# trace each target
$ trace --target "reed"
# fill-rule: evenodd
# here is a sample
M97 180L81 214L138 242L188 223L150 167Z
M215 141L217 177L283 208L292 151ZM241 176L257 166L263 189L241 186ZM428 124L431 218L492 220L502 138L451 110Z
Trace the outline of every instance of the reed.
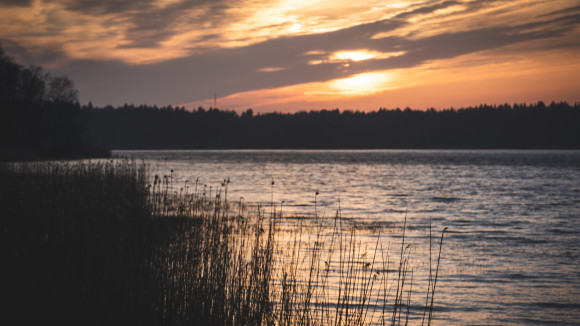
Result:
M29 324L40 321L54 321L66 324L97 324L138 320L145 305L149 308L152 288L147 285L150 280L148 275L149 251L154 244L149 241L154 234L147 218L146 192L143 186L145 178L144 169L140 168L133 162L108 162L98 163L13 163L0 166L0 206L2 210L4 250L3 259L7 270L5 276L7 286L4 294L10 303L5 311L20 324Z
M243 198L233 204L227 201L228 179L215 188L187 181L177 185L173 171L164 176L154 176L149 184L144 166L128 160L85 163L41 163L0 165L0 201L4 218L3 235L8 244L4 257L10 282L6 295L12 303L8 310L23 323L56 321L65 324L187 325L397 325L409 323L413 275L410 259L412 246L405 241L406 218L396 269L390 269L389 249L383 250L384 239L378 233L372 248L363 248L356 226L345 222L339 208L333 218L323 217L315 204L315 217L291 226L282 219L282 206L247 205ZM436 270L430 274L424 309L424 321L430 323L433 317L433 304L444 233L442 232Z

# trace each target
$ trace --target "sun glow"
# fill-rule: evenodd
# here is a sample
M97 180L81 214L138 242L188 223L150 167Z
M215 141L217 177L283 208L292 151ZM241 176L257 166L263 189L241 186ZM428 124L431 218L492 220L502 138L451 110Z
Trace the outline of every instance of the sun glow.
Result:
M359 61L371 59L380 56L381 54L380 52L364 50L356 50L354 51L342 51L336 52L329 58L332 60L342 61L345 60Z
M340 95L351 96L358 96L371 94L385 90L389 88L389 83L391 80L391 76L387 73L380 73L377 72L373 73L366 73L360 74L347 78L335 80L330 82L330 86Z
M354 50L338 51L326 56L326 58L319 60L313 60L308 63L314 65L326 63L341 63L356 62L373 59L386 59L392 57L404 55L407 52L403 51L393 52L381 52L365 49L357 49L359 50ZM306 53L306 55L320 55L325 53L319 53L315 51Z
M509 53L502 56L493 50L449 59L433 61L411 68L385 70L376 72L359 74L346 78L320 82L313 82L277 88L255 90L233 94L221 99L222 108L237 110L245 110L250 107L259 112L268 112L274 110L285 112L295 112L296 108L312 110L324 108L358 109L367 110L383 107L410 107L418 109L433 107L438 108L465 106L492 101L494 103L509 103L544 100L552 100L556 94L555 98L572 102L577 98L577 75L580 70L580 64L575 56L564 56L555 50L538 53L532 57L513 58ZM213 99L182 104L188 107L209 106L213 105ZM568 86L563 88L559 82L565 80ZM446 78L440 78L443 72ZM547 61L554 64L546 65Z
M275 72L285 70L287 69L283 67L267 67L265 68L261 68L257 70L260 72L264 72L266 73L271 72Z

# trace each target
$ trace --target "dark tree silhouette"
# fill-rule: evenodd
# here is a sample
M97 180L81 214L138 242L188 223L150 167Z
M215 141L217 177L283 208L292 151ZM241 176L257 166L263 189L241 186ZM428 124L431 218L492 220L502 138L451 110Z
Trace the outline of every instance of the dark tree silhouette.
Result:
M78 102L78 91L74 87L74 82L66 77L48 77L48 91L45 98L49 101L64 103L74 103Z
M207 148L341 148L345 149L368 148L574 148L580 148L580 104L569 105L565 102L546 104L540 102L532 105L523 104L491 106L485 105L470 108L441 110L383 109L371 112L328 110L300 112L294 114L272 113L254 115L251 108L240 115L234 112L200 108L189 112L182 108L125 105L121 107L92 108L84 107L83 112L87 117L89 134L100 146L119 149L184 149Z
M87 136L84 132L84 122L78 102L78 93L72 81L66 77L55 77L43 72L41 67L33 66L26 68L16 63L0 48L0 160L59 158L87 156L107 156L107 151L98 151L89 144Z
M40 67L32 66L29 68L25 68L15 63L12 58L7 55L0 46L0 102L4 104L11 102L16 103L37 103L43 100L45 91L44 76Z

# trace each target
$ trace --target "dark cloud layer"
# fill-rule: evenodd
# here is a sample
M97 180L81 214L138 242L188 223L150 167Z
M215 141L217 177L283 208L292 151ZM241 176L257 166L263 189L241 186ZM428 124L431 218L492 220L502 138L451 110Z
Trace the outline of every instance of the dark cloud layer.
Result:
M63 1L55 0L52 2L56 2L64 4L65 8L70 11L74 11L82 13L94 15L128 13L126 12L133 11L142 10L151 6L154 0L134 0L130 1L114 0L67 0Z
M157 7L154 0L137 0L133 1L119 0L87 0L81 1L72 0L64 2L65 8L70 11L93 15L115 15L129 21L132 26L125 36L130 43L119 46L121 48L155 48L160 46L160 43L179 33L170 28L181 21L184 11L200 8L204 10L204 14L194 18L188 18L187 23L193 26L203 23L213 24L222 20L225 10L239 1L209 0L187 0L168 5L162 8Z
M15 41L10 39L4 39L0 38L0 45L10 56L14 57L19 64L26 66L33 65L47 67L55 63L67 61L67 56L63 54L61 46L58 44L48 45L43 47L42 51L36 52L32 52Z
M18 7L28 7L32 4L33 0L0 0L0 7L4 6L7 7L13 7L11 6Z
M419 39L410 39L402 37L391 37L380 39L371 39L377 33L390 31L405 25L405 21L397 19L381 21L323 34L280 38L241 48L217 50L189 57L146 66L130 66L115 62L75 61L67 67L68 74L74 77L82 89L83 101L93 100L99 104L114 103L146 103L173 104L209 98L216 92L222 97L233 93L264 88L272 88L345 77L358 73L378 70L414 67L430 60L443 59L520 43L525 41L545 39L561 35L575 27L573 21L578 19L577 15L570 15L531 24L524 24L511 27L497 27L454 33L445 33ZM305 55L308 51L323 51L329 53L340 50L362 48L383 52L406 51L404 55L389 58L351 62L349 68L340 63L308 64L309 61L322 58L323 54ZM257 70L268 67L283 67L287 69L271 72L261 72ZM559 23L558 28L546 29L541 27Z

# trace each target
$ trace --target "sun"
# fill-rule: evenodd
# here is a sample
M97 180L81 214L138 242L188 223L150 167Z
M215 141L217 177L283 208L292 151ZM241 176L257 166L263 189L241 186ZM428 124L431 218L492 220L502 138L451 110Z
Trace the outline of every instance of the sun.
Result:
M389 82L391 79L388 73L365 73L361 74L358 74L351 77L332 81L332 87L340 94L348 96L355 96L366 95L382 91L389 88Z

